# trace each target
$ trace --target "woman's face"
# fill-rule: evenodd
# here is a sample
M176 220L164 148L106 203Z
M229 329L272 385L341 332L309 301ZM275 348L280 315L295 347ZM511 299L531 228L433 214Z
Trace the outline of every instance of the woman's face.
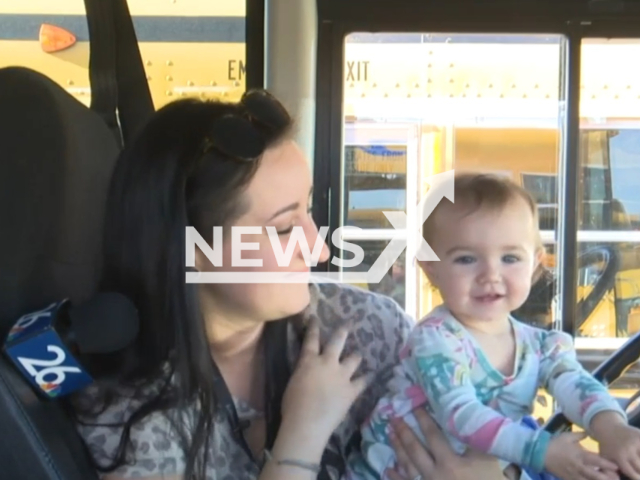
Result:
M266 151L259 167L242 196L242 200L248 207L245 213L223 231L223 267L214 267L197 249L198 269L202 271L260 273L270 272L295 273L296 283L219 283L202 285L207 301L215 310L214 315L222 314L228 320L236 319L242 322L260 322L278 319L301 312L309 303L308 275L311 267L305 261L300 244L296 240L296 229L313 253L317 241L318 263L323 263L329 258L329 252L324 239L319 238L317 227L311 217L310 206L312 181L304 154L293 141L284 141ZM249 227L257 232L242 233L239 243L237 236L240 231L240 227ZM238 259L258 265L238 266Z

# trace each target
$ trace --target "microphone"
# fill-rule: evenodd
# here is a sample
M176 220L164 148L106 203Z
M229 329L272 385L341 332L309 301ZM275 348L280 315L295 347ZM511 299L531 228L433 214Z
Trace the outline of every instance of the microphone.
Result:
M48 398L60 397L82 389L94 381L89 371L83 368L79 359L88 354L105 354L117 352L130 344L138 334L139 324L138 313L133 303L125 296L114 292L98 293L91 300L74 307L68 299L55 302L41 310L27 314L19 318L8 334L3 349L5 354L29 382L37 392Z

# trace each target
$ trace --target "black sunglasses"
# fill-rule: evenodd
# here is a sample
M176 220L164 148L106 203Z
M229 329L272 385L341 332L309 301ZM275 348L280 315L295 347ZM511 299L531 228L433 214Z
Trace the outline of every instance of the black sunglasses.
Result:
M285 108L275 97L265 90L251 90L244 93L239 103L243 111L242 114L227 114L218 119L212 127L203 147L203 154L213 150L231 159L249 162L258 158L264 151L266 147L266 139L270 133L276 132L285 128L291 123L291 117Z

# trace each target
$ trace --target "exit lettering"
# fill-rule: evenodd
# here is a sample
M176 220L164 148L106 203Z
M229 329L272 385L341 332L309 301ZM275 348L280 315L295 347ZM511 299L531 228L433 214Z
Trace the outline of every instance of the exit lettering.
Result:
M347 61L347 77L346 81L369 81L369 67L370 61Z
M244 76L246 75L246 71L245 64L243 60L237 60L233 59L228 61L228 80L239 81L243 80Z

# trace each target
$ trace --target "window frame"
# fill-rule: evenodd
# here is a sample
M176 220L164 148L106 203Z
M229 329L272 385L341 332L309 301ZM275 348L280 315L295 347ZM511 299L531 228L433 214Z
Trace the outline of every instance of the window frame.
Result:
M574 336L574 319L577 313L578 281L577 237L578 225L577 207L580 201L579 177L580 161L580 84L582 39L594 37L623 38L640 37L640 5L625 5L626 11L615 14L591 11L587 3L561 9L555 3L517 4L510 2L500 2L488 7L484 4L472 4L459 0L437 5L411 0L400 0L391 4L382 0L352 0L347 3L336 0L318 0L319 20L317 62L316 123L316 158L314 164L314 216L318 224L329 227L329 239L334 230L340 226L342 203L341 165L343 142L343 122L345 39L352 32L380 32L399 33L416 32L470 34L559 34L565 37L561 70L561 91L560 100L564 105L559 175L557 240L558 302L556 310L559 321L556 327ZM328 262L319 268L329 271L338 269ZM339 255L339 250L334 245L330 245L331 256ZM462 19L460 14L461 7L468 11Z
M245 90L258 89L264 88L264 66L265 36L265 0L246 0L245 31L245 67L246 71L245 86Z

